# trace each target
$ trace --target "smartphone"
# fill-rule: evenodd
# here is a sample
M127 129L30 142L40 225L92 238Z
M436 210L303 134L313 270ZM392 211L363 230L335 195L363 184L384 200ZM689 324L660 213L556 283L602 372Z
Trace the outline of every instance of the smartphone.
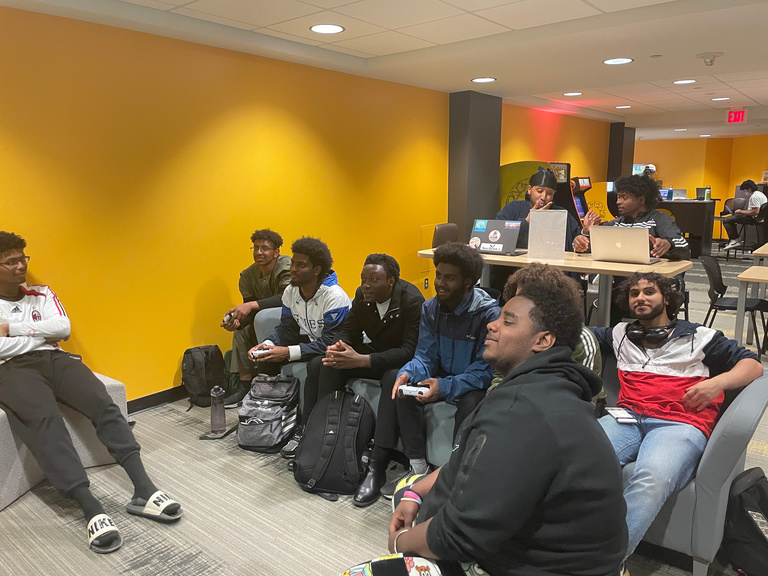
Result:
M636 423L637 421L635 417L623 408L617 407L606 407L606 412L614 418L617 422L622 423Z

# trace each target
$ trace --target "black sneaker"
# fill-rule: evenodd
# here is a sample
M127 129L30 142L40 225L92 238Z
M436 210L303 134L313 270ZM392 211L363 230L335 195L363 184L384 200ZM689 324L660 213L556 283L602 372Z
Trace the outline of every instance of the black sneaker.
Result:
M303 437L304 427L300 424L296 429L292 437L283 447L280 451L280 455L284 458L289 459L294 458L300 443Z
M243 381L238 389L232 394L224 399L224 403L225 409L231 409L238 408L242 403L242 401L249 391L250 389L250 383Z

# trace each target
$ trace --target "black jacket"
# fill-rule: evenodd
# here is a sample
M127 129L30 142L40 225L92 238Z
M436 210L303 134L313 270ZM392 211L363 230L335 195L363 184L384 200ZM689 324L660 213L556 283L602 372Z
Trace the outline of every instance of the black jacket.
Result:
M588 369L571 361L571 349L557 347L534 355L505 378L462 424L451 458L441 470L420 511L419 522L432 519L427 531L427 543L438 558L467 562L475 561L492 576L605 576L617 574L627 546L626 511L619 464L609 440L594 417L590 398L601 388L601 380Z
M421 310L424 298L420 291L412 284L400 278L394 286L389 307L384 317L380 319L376 305L367 303L363 298L361 288L357 289L349 314L342 325L340 339L349 344L360 354L370 354L371 369L384 371L395 368L399 369L413 357L418 339ZM363 343L363 332L371 342Z

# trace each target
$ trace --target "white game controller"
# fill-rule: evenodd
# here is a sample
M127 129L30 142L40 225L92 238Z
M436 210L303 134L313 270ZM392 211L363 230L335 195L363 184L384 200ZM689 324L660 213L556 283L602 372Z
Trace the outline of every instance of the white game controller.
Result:
M420 396L425 395L429 390L429 386L404 385L399 387L399 391L406 396Z
M224 317L223 319L223 323L226 323L224 324L231 322L233 318L233 316L231 313L227 313Z
M250 354L251 358L255 360L259 357L270 352L272 350L268 349L261 349L257 350L254 350L250 352Z

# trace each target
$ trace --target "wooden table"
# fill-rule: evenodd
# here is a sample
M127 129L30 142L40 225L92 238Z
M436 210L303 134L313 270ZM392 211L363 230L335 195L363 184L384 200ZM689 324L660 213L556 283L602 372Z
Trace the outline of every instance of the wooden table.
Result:
M613 276L629 276L637 272L655 272L664 277L672 277L690 269L693 264L689 261L674 261L663 259L659 262L648 265L629 264L621 263L597 261L593 259L591 254L581 254L566 252L564 260L543 260L529 259L527 255L507 256L499 255L481 254L486 268L491 264L514 267L525 267L534 262L545 263L564 272L574 272L584 274L599 274L598 295L598 317L597 324L601 326L609 326L610 320L610 307ZM433 249L418 251L419 258L433 258Z
M760 266L764 265L764 259L768 258L768 243L751 252L752 253L754 266ZM753 282L751 293L751 298L759 298L765 296L765 284L763 283ZM751 345L753 341L753 328L751 323L747 323L747 337L746 342Z
M739 283L739 294L737 304L735 332L735 339L740 346L743 342L744 320L746 303L747 287L750 282L755 284L753 290L757 288L759 284L763 284L768 283L768 267L764 266L752 266L737 276ZM757 335L756 336L758 351L758 359L761 354L761 344Z

